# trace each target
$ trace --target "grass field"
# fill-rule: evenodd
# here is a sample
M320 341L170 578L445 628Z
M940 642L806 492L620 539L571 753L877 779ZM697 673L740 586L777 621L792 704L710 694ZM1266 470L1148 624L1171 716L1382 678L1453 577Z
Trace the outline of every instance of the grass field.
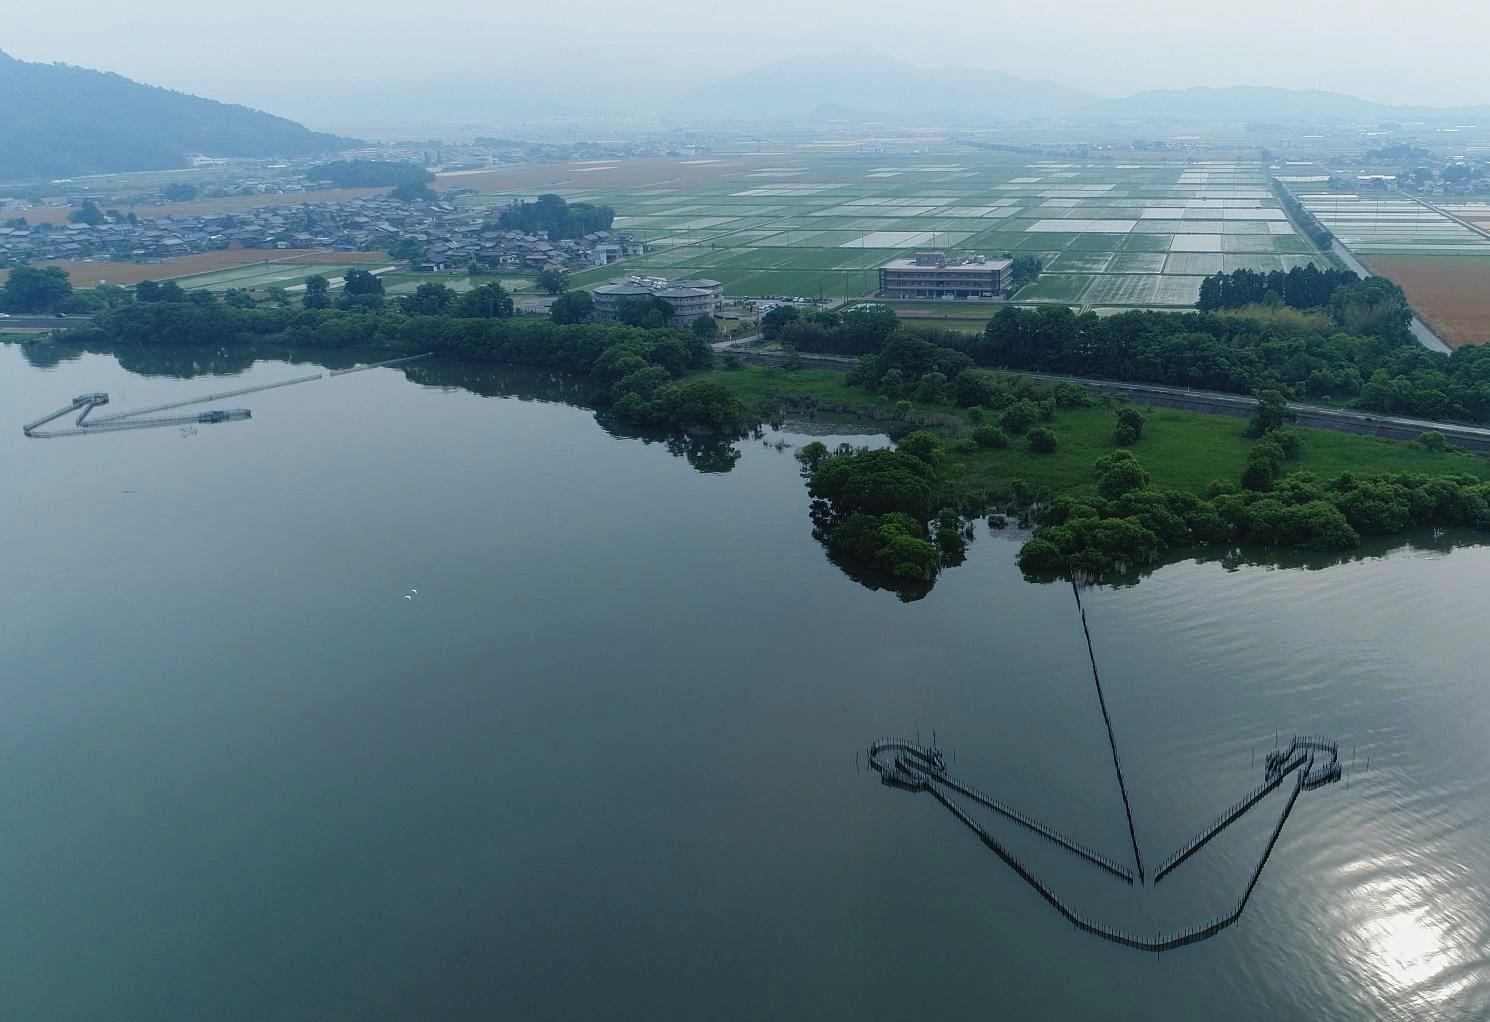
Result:
M1095 459L1116 449L1111 436L1116 417L1110 408L1061 409L1051 427L1060 442L1056 453L1033 455L1019 437L1005 450L952 455L962 467L957 476L971 491L1001 492L1011 479L1022 479L1041 492L1093 492L1092 466ZM1141 441L1131 449L1159 486L1203 493L1211 480L1238 480L1244 470L1247 454L1255 442L1243 436L1246 419L1166 409L1144 409L1146 423ZM1287 471L1309 471L1326 480L1342 472L1407 472L1468 474L1490 479L1490 458L1458 453L1433 454L1407 443L1329 431L1304 429L1305 442L1298 460L1287 463ZM774 405L781 395L814 396L824 404L891 410L894 403L845 384L843 374L821 371L784 372L748 367L733 371L718 371L707 374L753 408ZM961 414L952 407L917 405L921 410Z
M576 285L592 285L631 271L670 277L701 276L721 280L729 297L861 297L878 288L878 266L927 246L957 254L1031 254L1044 260L1048 272L1014 299L1089 307L1184 307L1194 303L1203 276L1224 269L1282 269L1325 260L1292 226L1270 191L1265 169L1255 162L1055 161L941 143L907 153L857 152L858 143L830 146L780 144L777 152L703 160L622 160L472 173L445 181L483 189L480 203L525 198L550 189L573 201L599 201L617 210L616 228L649 243L648 254L573 276Z

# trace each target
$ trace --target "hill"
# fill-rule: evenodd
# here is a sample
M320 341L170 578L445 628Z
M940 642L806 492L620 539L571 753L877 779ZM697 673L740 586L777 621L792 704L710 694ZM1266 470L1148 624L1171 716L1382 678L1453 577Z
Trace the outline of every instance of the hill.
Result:
M345 148L347 140L312 131L295 122L241 106L227 104L134 82L120 75L63 65L22 62L0 51L0 180L54 178L93 173L176 168L191 154L234 157L305 156Z
M1065 116L1098 100L1094 94L1045 80L1027 80L1001 72L952 65L925 69L874 50L861 48L787 58L704 86L684 97L668 112L675 116L715 120L794 120L818 118L835 113L890 119L918 117L967 122Z
M831 120L916 120L946 124L982 124L1031 119L1055 119L1081 123L1146 122L1157 124L1213 124L1258 122L1330 123L1375 123L1391 121L1481 122L1490 116L1490 106L1447 108L1394 106L1335 92L1247 86L1151 90L1113 99L1044 79L1025 79L1002 72L951 65L926 69L874 50L861 48L791 57L705 85L675 103L669 115L711 121L791 121L819 123Z
M1094 104L1080 112L1080 119L1221 123L1248 121L1286 121L1317 123L1336 121L1371 122L1386 120L1436 120L1486 117L1490 107L1455 108L1405 107L1379 103L1346 94L1317 90L1301 90L1248 86L1222 88L1196 87L1180 90L1153 90Z

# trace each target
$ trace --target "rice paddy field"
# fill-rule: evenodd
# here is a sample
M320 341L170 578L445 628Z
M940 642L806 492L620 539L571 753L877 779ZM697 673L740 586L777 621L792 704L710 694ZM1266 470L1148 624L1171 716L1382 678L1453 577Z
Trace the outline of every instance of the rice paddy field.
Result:
M554 167L547 185L530 173L521 186L468 198L482 203L555 191L571 201L599 201L617 210L615 227L650 244L648 254L573 275L575 285L591 285L628 273L717 279L730 297L801 296L851 300L875 291L879 265L928 247L959 255L1034 255L1045 261L1045 274L1014 297L1020 303L1057 303L1085 309L1185 307L1194 304L1204 275L1243 268L1266 271L1328 261L1293 226L1269 189L1266 170L1258 163L1044 160L1031 156L944 145L917 154L851 153L802 147L745 160L726 157L643 182L625 174L625 160Z
M1401 193L1386 197L1333 193L1300 194L1300 201L1340 242L1360 257L1376 254L1409 255L1490 255L1490 237L1433 206Z
M280 260L255 262L172 278L182 287L191 290L226 291L230 289L260 290L273 287L292 289L302 286L308 277L318 274L335 282L344 276L347 270L357 268L377 271L389 265L386 253L349 253L320 252L303 254ZM165 280L167 275L161 274L151 279Z

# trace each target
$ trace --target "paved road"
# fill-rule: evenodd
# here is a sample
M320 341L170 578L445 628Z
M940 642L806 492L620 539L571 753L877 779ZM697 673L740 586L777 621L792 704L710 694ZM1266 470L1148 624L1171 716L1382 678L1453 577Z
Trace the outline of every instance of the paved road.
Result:
M91 321L91 316L71 316L60 318L50 315L34 315L12 314L0 318L0 331L11 329L53 329L84 325Z
M1470 450L1490 454L1490 428L1440 422L1303 403L1291 402L1289 406L1297 415L1297 425L1399 440L1411 440L1430 430L1443 433L1451 442ZM1018 375L1049 382L1070 382L1099 394L1122 394L1139 404L1250 418L1257 400L1245 395L1147 383L1135 383L1039 373L1000 373L984 370L992 375ZM802 353L801 358L804 368L847 371L857 362L853 358ZM744 361L768 364L777 363L785 358L781 354L746 350L738 353Z

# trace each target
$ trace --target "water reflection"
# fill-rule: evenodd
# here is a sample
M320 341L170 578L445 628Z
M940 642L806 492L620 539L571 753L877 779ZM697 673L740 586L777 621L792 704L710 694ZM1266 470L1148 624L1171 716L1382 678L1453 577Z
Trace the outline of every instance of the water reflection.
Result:
M1399 910L1380 917L1368 924L1364 936L1368 949L1368 959L1385 995L1397 997L1425 986L1447 965L1444 938L1433 925L1426 908L1421 907Z
M43 341L19 345L23 356L33 367L48 368L91 354L111 355L125 371L141 376L191 379L203 376L237 376L261 362L313 365L328 369L343 369L390 357L383 349L329 349L268 345L100 345ZM1217 563L1232 573L1248 566L1312 572L1339 565L1382 558L1399 550L1444 555L1461 548L1487 545L1490 536L1465 529L1419 529L1389 537L1363 537L1358 548L1330 553L1284 549L1224 547L1171 551L1146 567L1102 580L1112 588L1131 588L1166 566L1188 562ZM546 368L505 365L434 356L398 368L410 382L428 388L594 409L589 382L582 376ZM743 437L694 437L643 429L619 421L602 411L595 413L598 425L614 437L655 444L704 474L728 473L740 462ZM848 577L871 591L893 592L903 603L924 599L937 581L908 581L829 552L824 542L825 555ZM842 423L794 422L783 425L789 436L813 435L826 430L849 432ZM943 571L957 566L963 559L955 555L944 558ZM1050 576L1025 575L1027 582L1060 581ZM885 441L880 437L863 445L879 446ZM814 537L824 538L814 524Z

